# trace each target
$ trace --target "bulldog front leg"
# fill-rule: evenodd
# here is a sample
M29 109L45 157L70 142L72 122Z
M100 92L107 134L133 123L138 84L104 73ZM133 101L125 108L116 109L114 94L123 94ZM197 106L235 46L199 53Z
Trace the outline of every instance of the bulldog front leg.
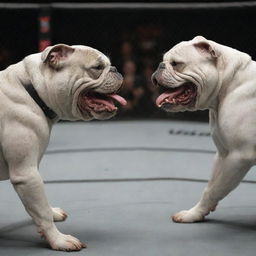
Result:
M25 208L28 213L32 218L37 226L39 232L49 243L52 249L58 250L69 251L75 251L80 249L86 247L86 246L73 236L67 235L60 233L53 222L54 218L53 210L49 205L44 191L43 182L38 172L36 167L32 167L28 165L22 165L14 168L10 168L10 178L12 183L20 198L23 203Z
M252 165L250 158L244 157L239 151L235 151L237 152L229 153L226 157L222 157L217 154L215 160L212 177L209 181L200 201L192 208L186 211L182 211L176 214L172 218L175 223L176 222L188 223L202 221L206 215L210 214L210 211L214 211L219 201L222 199L234 189L237 187Z

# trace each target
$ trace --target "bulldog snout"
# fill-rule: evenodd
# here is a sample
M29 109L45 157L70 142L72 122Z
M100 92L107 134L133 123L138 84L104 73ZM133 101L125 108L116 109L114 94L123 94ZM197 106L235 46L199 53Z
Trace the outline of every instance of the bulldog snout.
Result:
M158 67L158 69L164 69L166 67L165 64L166 63L161 62Z
M115 66L111 66L110 68L110 72L117 72L117 68Z

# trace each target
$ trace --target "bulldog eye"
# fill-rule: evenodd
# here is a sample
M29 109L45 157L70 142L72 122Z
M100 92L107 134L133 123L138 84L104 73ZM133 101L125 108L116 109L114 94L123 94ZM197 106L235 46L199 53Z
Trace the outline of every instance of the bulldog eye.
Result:
M93 68L93 69L97 70L101 70L105 67L101 64L98 65L91 68Z
M181 70L185 67L185 63L183 62L172 61L171 63L170 61L170 64L173 68L174 70L183 71Z
M172 61L170 64L174 67L178 65L179 64L175 61Z

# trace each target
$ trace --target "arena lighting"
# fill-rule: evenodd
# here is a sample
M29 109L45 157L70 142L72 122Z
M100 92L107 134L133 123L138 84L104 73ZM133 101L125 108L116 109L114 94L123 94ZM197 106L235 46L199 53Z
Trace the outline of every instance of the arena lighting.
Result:
M226 9L235 8L241 8L256 7L256 1L242 1L240 2L219 2L221 3L213 2L201 3L197 2L189 3L134 3L130 2L116 3L54 3L46 4L24 3L0 3L0 9L38 9L42 8L46 6L49 8L60 9L112 9L112 10L116 9L120 10L121 9L163 9L163 10L170 9L221 9L228 8Z

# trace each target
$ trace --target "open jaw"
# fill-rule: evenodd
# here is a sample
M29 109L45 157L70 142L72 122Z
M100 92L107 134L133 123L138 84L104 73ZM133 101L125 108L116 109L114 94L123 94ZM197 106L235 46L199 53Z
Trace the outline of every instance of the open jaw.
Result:
M164 88L165 91L156 99L156 105L159 107L164 107L165 105L178 106L178 105L185 106L189 105L195 102L197 94L197 89L196 85L190 82L187 82L175 88Z
M115 105L116 102L123 106L126 105L126 100L122 97L119 95L114 93L110 94L104 94L91 91L83 92L79 95L78 102L78 106L81 112L86 112L89 114L93 113L91 112L100 113L107 112L112 113L114 112L118 109Z

